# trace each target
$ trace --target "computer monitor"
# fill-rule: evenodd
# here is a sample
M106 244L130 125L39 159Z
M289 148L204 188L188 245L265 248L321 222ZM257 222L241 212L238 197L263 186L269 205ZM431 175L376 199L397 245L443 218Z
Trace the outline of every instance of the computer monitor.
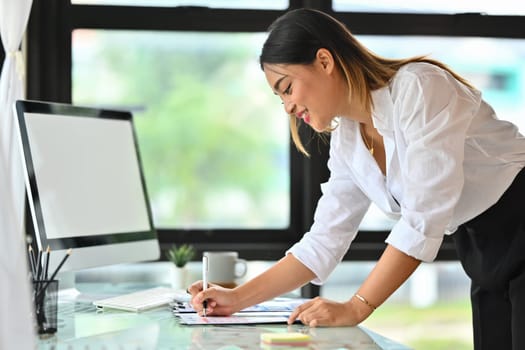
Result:
M49 245L51 251L49 271L53 271L71 247L72 253L60 271L71 271L113 264L153 260L158 259L160 252L151 214L132 116L130 112L85 107L45 102L20 100L15 103L15 107L23 156L29 206L38 248L46 250Z

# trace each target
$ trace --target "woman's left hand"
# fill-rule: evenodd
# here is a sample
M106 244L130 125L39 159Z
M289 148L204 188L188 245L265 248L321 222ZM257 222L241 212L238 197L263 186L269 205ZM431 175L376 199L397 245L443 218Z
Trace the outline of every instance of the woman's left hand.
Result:
M324 326L355 326L361 322L372 313L372 310L362 303L355 303L354 298L342 303L329 300L319 297L317 297L299 306L293 311L288 320L288 324L293 324L296 320L300 320L303 324L311 327Z

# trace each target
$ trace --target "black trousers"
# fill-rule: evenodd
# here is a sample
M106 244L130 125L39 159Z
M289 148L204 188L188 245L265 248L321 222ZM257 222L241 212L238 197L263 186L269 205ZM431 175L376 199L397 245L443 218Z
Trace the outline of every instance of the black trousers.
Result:
M509 349L516 350L525 350L525 170L523 168L497 203L475 218L459 227L453 235L460 261L471 281L471 296L474 338L474 349L479 350Z

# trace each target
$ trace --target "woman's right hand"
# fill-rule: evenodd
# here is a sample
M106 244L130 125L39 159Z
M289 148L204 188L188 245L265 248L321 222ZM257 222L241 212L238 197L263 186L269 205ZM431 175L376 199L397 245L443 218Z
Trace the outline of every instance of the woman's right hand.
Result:
M191 304L195 310L199 315L203 315L203 303L205 299L207 302L206 315L223 316L228 316L240 310L240 308L236 305L239 298L237 297L235 289L229 289L210 283L207 289L203 291L202 288L202 281L197 281L190 286L187 291L191 294Z

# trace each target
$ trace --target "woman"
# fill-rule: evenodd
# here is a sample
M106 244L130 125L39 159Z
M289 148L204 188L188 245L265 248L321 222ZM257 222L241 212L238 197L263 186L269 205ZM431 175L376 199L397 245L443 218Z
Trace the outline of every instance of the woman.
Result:
M356 325L364 320L392 294L412 273L422 261L434 261L445 234L453 234L461 261L472 282L472 306L476 349L525 349L525 252L525 223L522 203L525 193L525 141L513 124L499 120L475 88L440 62L422 57L396 60L379 57L362 46L340 22L320 11L301 9L288 12L272 24L260 58L260 63L270 86L281 99L291 119L292 137L298 149L306 153L297 132L299 123L305 123L318 132L331 132L329 168L331 177L322 187L323 194L318 203L312 227L273 267L250 281L231 290L213 286L202 292L202 282L195 282L190 288L193 306L199 311L207 298L207 315L230 314L248 306L293 290L309 282L322 284L347 251L371 202L398 220L386 241L387 247L376 265L357 292L343 303L317 298L299 307L290 315L289 323L297 319L309 326Z

